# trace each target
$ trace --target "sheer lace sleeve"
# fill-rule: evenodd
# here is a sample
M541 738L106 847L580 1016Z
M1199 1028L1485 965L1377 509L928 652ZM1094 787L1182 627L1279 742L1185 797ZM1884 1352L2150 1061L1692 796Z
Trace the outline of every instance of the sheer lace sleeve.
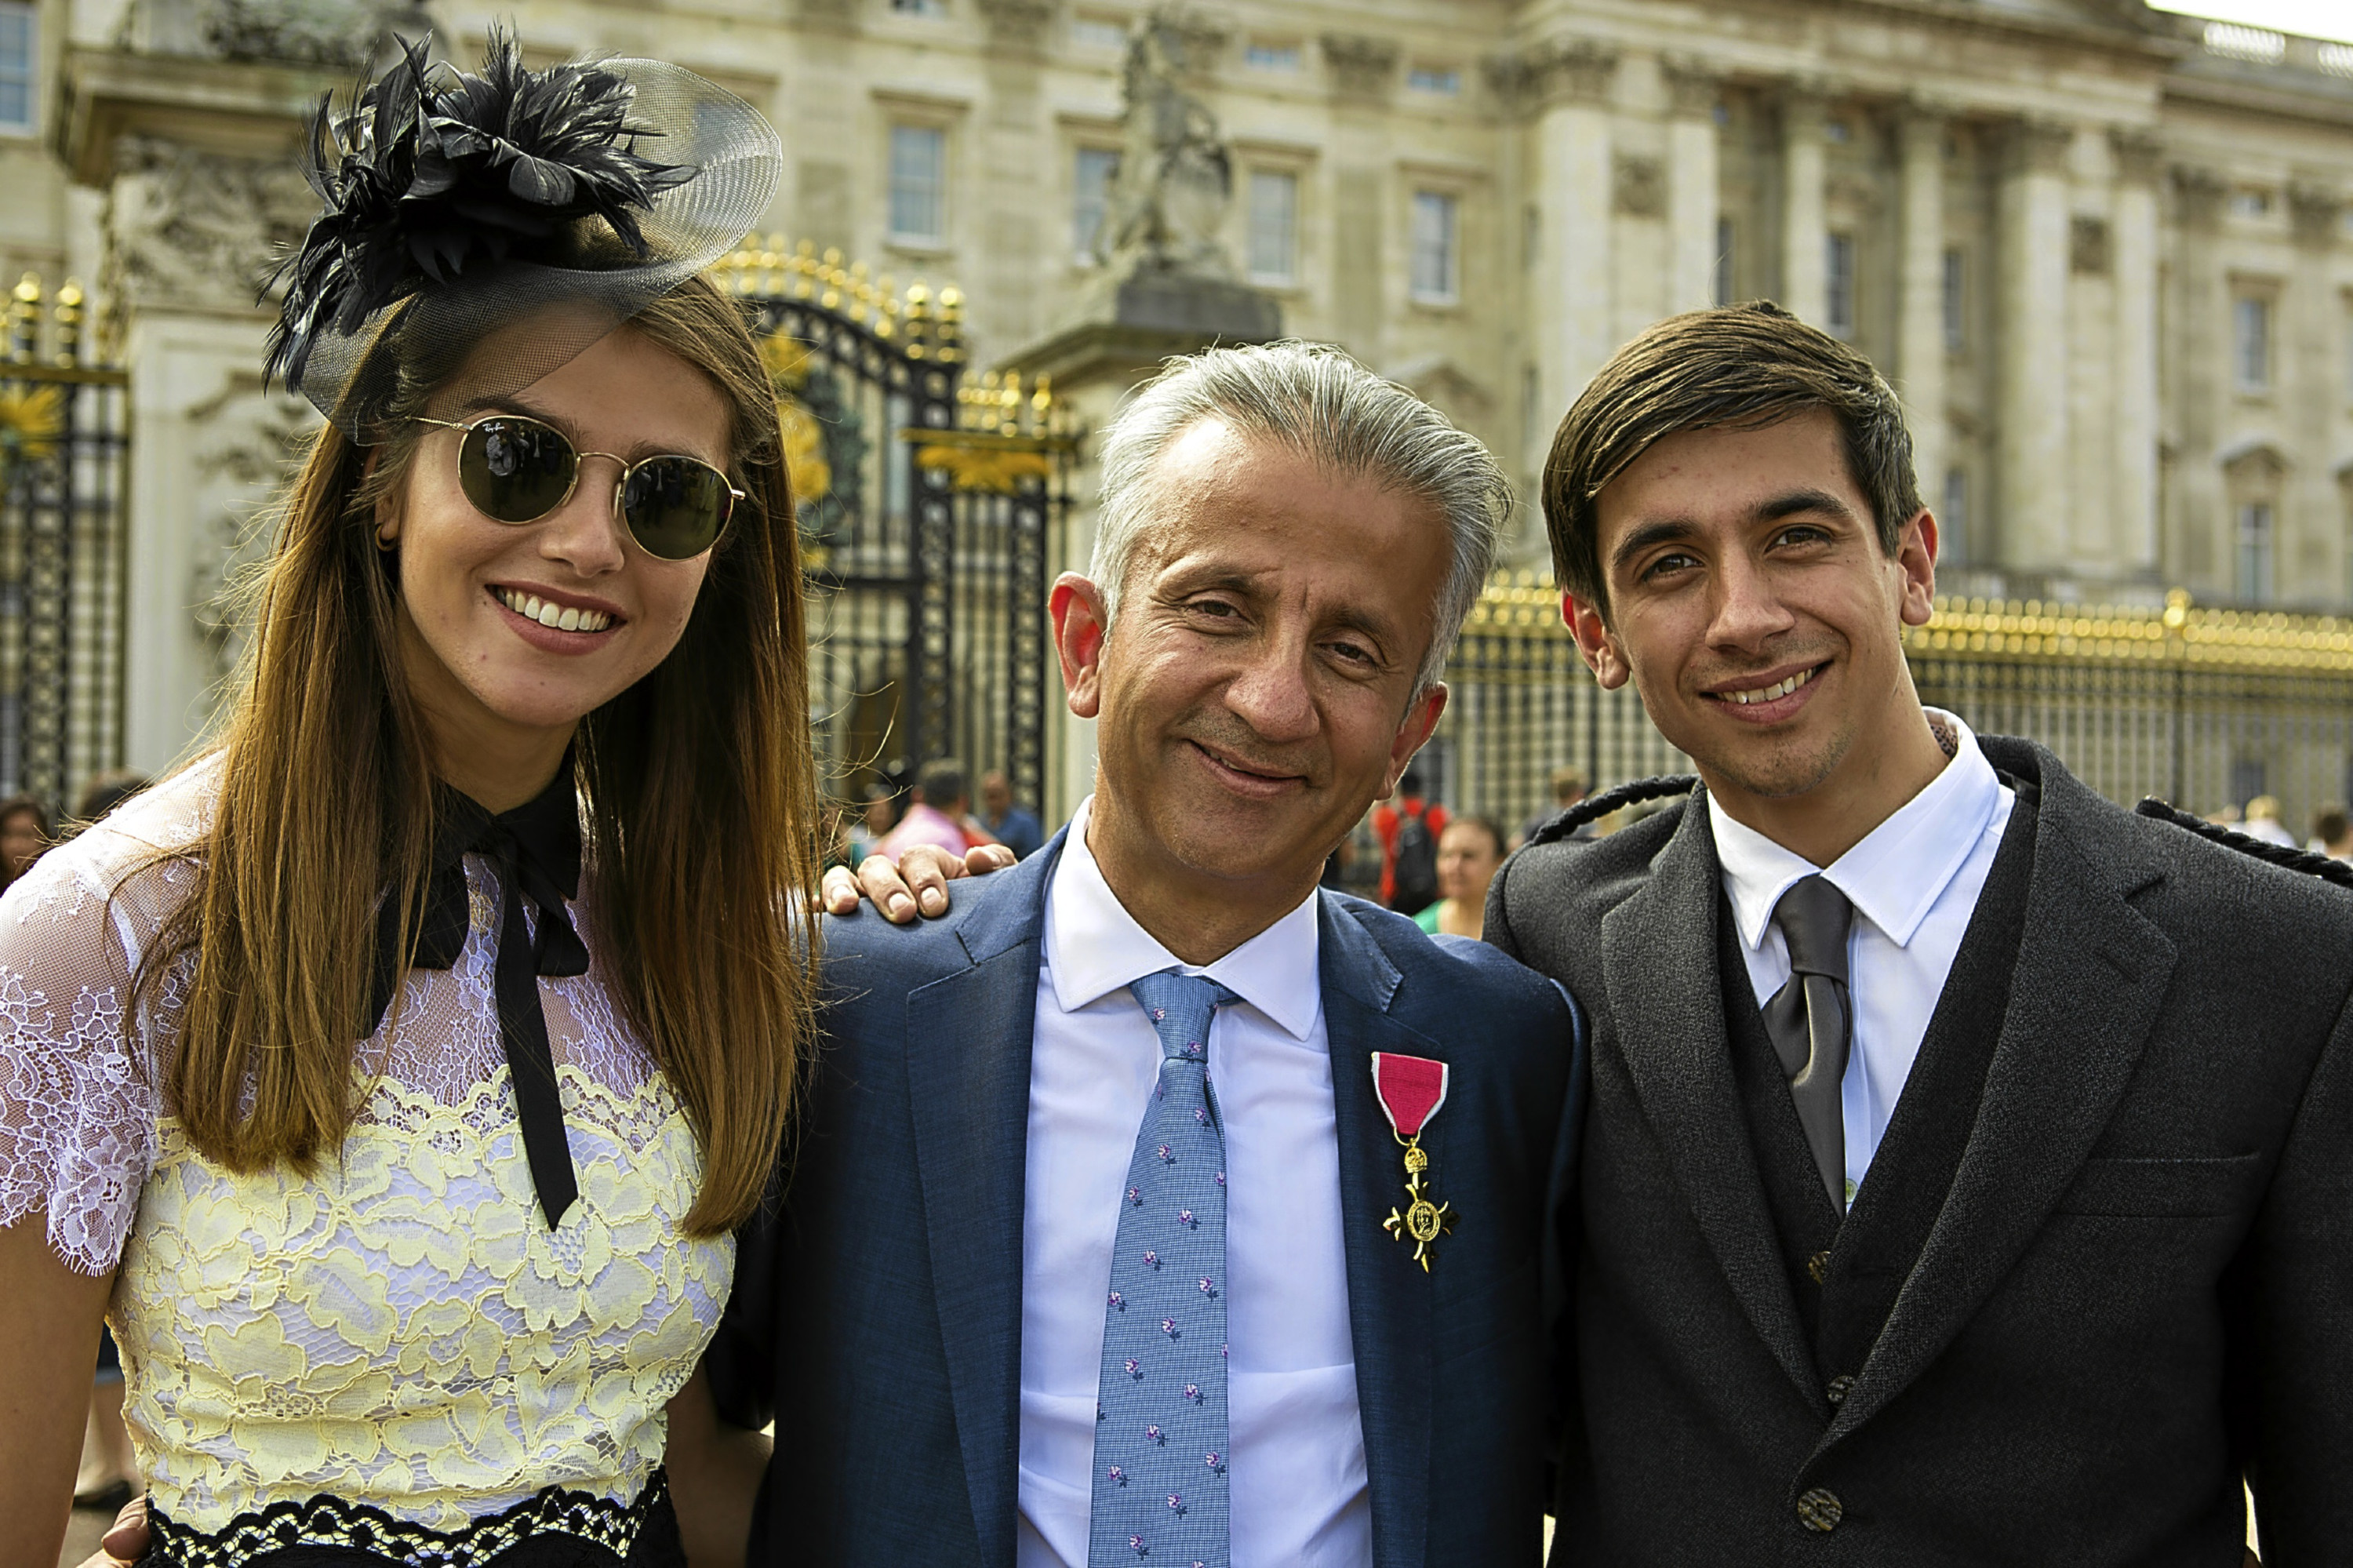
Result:
M184 864L150 865L157 850L185 836L168 830L186 827L189 775L181 776L75 841L49 852L0 897L0 1224L13 1224L45 1212L47 1234L59 1259L80 1273L104 1275L120 1260L156 1149L158 1105L151 1036L153 1022L132 1016L132 983L138 961L192 874Z

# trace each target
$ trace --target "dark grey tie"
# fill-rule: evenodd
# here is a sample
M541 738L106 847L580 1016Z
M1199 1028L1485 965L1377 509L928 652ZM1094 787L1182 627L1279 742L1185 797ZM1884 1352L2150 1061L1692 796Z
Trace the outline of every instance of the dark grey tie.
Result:
M1788 888L1771 916L1783 932L1791 963L1791 978L1763 1009L1764 1021L1789 1084L1799 1118L1834 1208L1843 1214L1846 1207L1845 1152L1842 1117L1842 1083L1850 1050L1852 1018L1848 955L1852 906L1842 892L1815 874Z

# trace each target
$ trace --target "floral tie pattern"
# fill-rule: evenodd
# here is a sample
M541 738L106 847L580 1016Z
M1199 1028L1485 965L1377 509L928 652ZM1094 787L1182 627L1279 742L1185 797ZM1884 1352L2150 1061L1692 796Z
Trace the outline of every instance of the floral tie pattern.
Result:
M1138 979L1130 989L1154 1023L1164 1052L1157 1086L1140 1128L1123 1202L1107 1297L1092 1489L1089 1568L1171 1564L1176 1568L1228 1568L1227 1430L1224 1142L1206 1057L1208 1026L1216 1008L1240 1000L1214 980L1169 970Z

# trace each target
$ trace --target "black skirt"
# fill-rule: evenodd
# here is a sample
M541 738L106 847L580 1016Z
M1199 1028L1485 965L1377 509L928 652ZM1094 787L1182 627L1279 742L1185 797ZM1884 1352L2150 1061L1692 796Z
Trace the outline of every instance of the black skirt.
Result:
M658 1468L636 1500L625 1503L553 1487L497 1515L479 1519L454 1531L440 1531L395 1520L376 1506L327 1497L275 1503L257 1512L241 1514L218 1531L194 1531L150 1508L151 1548L142 1563L156 1568L687 1568L665 1474Z

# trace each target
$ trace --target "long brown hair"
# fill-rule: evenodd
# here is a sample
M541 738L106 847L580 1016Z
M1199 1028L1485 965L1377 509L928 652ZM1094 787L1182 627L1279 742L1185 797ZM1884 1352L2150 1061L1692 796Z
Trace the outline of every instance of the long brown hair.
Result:
M770 385L739 307L700 277L645 309L631 326L712 378L731 410L732 477L744 492L679 643L653 673L583 719L575 746L575 777L587 810L584 859L598 941L624 1004L679 1097L706 1158L703 1186L684 1224L691 1234L723 1233L754 1212L777 1151L810 1019L811 986L799 914L815 879L816 794L810 752L797 533ZM332 424L320 429L285 501L227 737L216 819L190 855L201 878L142 969L148 991L176 959L195 955L175 1049L163 1067L165 1098L198 1150L237 1171L286 1160L303 1171L341 1143L352 1119L353 1043L365 1033L378 898L400 901L403 953L412 941L433 838L433 779L427 735L401 670L392 559L374 547L377 505L401 496L418 428L402 421L382 447L358 448ZM434 389L406 392L415 412Z

